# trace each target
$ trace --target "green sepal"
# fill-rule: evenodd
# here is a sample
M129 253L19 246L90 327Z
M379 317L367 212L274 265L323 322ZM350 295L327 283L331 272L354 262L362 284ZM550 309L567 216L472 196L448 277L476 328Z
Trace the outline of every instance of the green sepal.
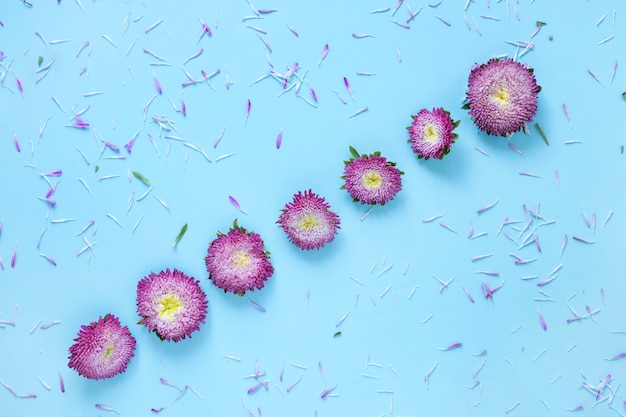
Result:
M136 171L133 171L133 176L142 182L147 186L150 186L151 184L149 180L140 173Z
M453 121L453 129L457 128L460 125L461 121L462 120L455 120L457 121Z
M464 104L461 108L461 109L465 110L469 110L470 108L470 103L468 102Z
M41 56L39 56L38 59L38 67L40 67L43 61L43 57Z
M534 125L536 129L544 141L548 146L550 145L548 140L545 134L542 129L537 122Z
M185 234L187 230L188 226L188 225L186 222L182 227L179 233L173 242L172 246L176 246Z
M238 219L234 219L233 223L233 227L232 227L228 230L233 231L237 231L249 233L244 227L238 225Z
M536 21L536 26L543 26L547 25L547 23L540 21Z
M359 154L354 147L350 146L349 147L350 153L352 154L354 158L359 158L360 156Z

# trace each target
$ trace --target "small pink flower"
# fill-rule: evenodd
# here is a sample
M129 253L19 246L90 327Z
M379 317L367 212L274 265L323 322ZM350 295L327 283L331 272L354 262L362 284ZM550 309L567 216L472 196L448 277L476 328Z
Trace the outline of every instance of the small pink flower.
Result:
M533 119L537 110L538 94L542 88L537 83L531 67L508 58L501 60L493 58L485 64L477 65L471 70L468 81L467 104L463 107L469 110L469 114L473 119L477 127L489 135L495 135L506 136L525 128L525 124Z
M262 289L266 280L273 275L274 269L269 259L269 252L264 249L264 243L261 237L256 233L247 231L245 228L238 226L236 219L233 226L226 235L218 231L218 237L209 244L208 255L205 259L206 267L214 284L226 292L231 292L242 296L247 291L254 291L254 289Z
M411 116L413 120L412 125L407 128L409 132L410 136L409 142L413 151L418 154L418 159L427 159L431 158L441 159L450 152L450 147L459 136L452 131L459 125L460 121L455 121L451 118L450 113L442 108L435 108L431 111L424 109L420 110L417 115Z
M178 342L186 337L191 337L191 333L200 329L199 324L204 323L207 313L207 304L206 296L201 288L198 281L175 269L171 271L168 269L157 274L153 273L139 281L137 288L137 296L138 314L142 317L139 323L146 326L149 330L154 331L161 340Z
M301 249L308 250L322 247L333 240L340 224L340 220L337 214L330 210L330 205L321 197L309 190L303 193L299 192L293 196L293 202L287 203L280 216L277 222L287 235L288 239L296 246Z
M395 162L388 162L385 157L380 156L380 152L376 152L368 155L359 155L357 151L351 146L350 151L354 157L345 162L344 174L341 178L345 180L345 184L341 188L346 189L355 202L359 201L363 204L379 204L383 205L394 198L394 196L402 189L401 178L402 172L396 168Z
M95 380L109 378L125 371L130 360L134 355L136 341L127 327L121 325L118 318L111 314L107 314L96 321L82 326L74 343L69 349L69 367L76 370L79 375Z

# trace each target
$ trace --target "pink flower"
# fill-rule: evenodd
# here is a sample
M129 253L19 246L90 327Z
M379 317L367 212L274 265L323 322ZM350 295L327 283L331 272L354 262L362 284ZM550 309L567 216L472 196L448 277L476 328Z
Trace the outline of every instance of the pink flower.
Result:
M301 249L308 250L316 248L320 248L333 240L340 224L340 220L337 214L330 210L330 205L321 197L309 190L303 193L299 192L293 196L293 202L287 203L280 216L277 222L287 235L288 239L296 246Z
M537 110L538 94L542 88L537 83L532 69L509 58L501 60L493 57L486 64L476 65L471 71L469 77L466 108L478 128L490 135L506 136L525 128L525 124L533 119Z
M376 152L368 155L359 155L357 151L351 146L350 151L354 157L345 162L344 174L341 178L345 180L345 184L341 188L346 189L355 202L359 201L363 204L379 204L383 205L394 198L394 196L402 189L401 178L402 172L397 169L394 162L388 162L385 157L380 156L380 152Z
M424 109L420 110L417 115L411 116L413 120L412 125L407 128L409 132L410 136L409 142L413 151L418 154L418 159L425 159L434 158L441 159L450 152L450 148L458 136L452 131L459 125L460 121L455 121L450 117L450 113L442 108L435 108L431 111Z
M207 304L206 296L201 288L198 281L175 269L171 271L168 269L157 274L153 273L139 281L137 288L137 298L138 312L141 317L140 323L146 326L150 331L154 331L161 340L172 341L176 342L187 337L191 337L191 333L200 329L200 323L204 323L207 313Z
M122 327L118 318L110 314L108 314L87 326L82 325L74 344L69 349L69 367L76 370L79 375L95 380L109 378L120 373L124 372L130 360L134 355L136 341L126 326Z
M266 280L273 275L274 269L269 259L269 252L264 249L264 243L261 237L257 234L237 225L236 219L233 226L226 235L218 231L218 237L209 244L208 255L205 259L206 267L214 284L226 292L231 292L242 296L247 291L254 291L254 289L262 289Z

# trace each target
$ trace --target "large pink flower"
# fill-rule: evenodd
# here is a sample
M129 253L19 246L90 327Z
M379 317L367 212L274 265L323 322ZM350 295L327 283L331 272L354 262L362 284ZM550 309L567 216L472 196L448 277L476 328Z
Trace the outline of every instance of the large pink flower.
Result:
M303 193L299 192L293 196L293 202L287 203L285 207L282 211L277 222L287 235L288 239L296 246L304 250L308 250L316 248L320 248L333 240L340 224L340 220L337 214L330 210L330 205L321 197L309 190Z
M351 146L350 151L354 157L344 162L345 163L344 174L341 178L345 180L345 184L341 188L346 189L355 202L359 201L363 204L379 204L383 205L392 199L402 189L401 178L402 172L397 169L394 162L390 162L378 152L367 155L359 155L357 151Z
M492 58L485 64L475 65L469 76L466 108L478 128L490 135L506 136L525 128L525 124L533 119L537 110L538 94L542 88L537 83L532 69L509 58L503 59Z
M209 244L208 255L205 259L206 267L214 284L225 291L243 295L247 291L254 291L254 289L262 289L266 280L273 274L274 269L269 259L269 252L264 249L264 243L261 237L256 233L247 231L245 228L238 226L236 219L234 225L227 234L219 233L217 238Z
M413 151L418 154L418 159L422 158L427 159L431 158L441 159L450 152L450 148L458 136L452 131L459 125L460 121L455 121L451 118L450 113L442 108L435 108L431 111L424 109L420 110L417 115L412 116L413 122L407 129L410 135L409 142Z
M198 281L175 269L171 271L168 269L157 274L153 273L139 281L137 288L137 296L138 314L142 317L139 323L146 326L149 330L154 331L160 339L176 342L187 337L191 337L191 333L200 329L199 325L204 322L207 312L207 304L206 296L201 288Z
M82 376L94 380L109 378L117 374L124 372L130 360L134 355L136 341L127 327L121 325L118 318L108 313L103 317L99 317L98 321L82 326L74 343L69 349L69 367L76 370Z

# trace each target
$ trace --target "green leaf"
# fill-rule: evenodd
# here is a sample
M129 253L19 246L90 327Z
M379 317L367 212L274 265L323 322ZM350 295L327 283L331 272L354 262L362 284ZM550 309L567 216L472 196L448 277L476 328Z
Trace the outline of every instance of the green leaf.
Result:
M468 102L464 104L461 108L461 109L465 110L469 110L470 108L470 103Z
M38 66L40 67L43 61L43 57L41 56L39 56L38 59Z
M149 186L151 185L149 180L140 173L136 171L134 171L132 172L135 177L136 178L142 182L147 186Z
M534 125L540 135L547 145L549 146L549 142L545 134L541 128L538 123L535 123Z
M350 153L352 154L354 158L359 158L360 156L358 152L357 153L356 149L351 146L349 146Z
M342 335L342 333L343 332L340 331L336 332L333 336L333 337L337 337Z
M99 165L95 165L95 172L96 174L99 170Z
M186 224L183 225L179 233L173 242L173 244L172 246L176 247L179 242L185 234L187 230L188 226L187 222Z

